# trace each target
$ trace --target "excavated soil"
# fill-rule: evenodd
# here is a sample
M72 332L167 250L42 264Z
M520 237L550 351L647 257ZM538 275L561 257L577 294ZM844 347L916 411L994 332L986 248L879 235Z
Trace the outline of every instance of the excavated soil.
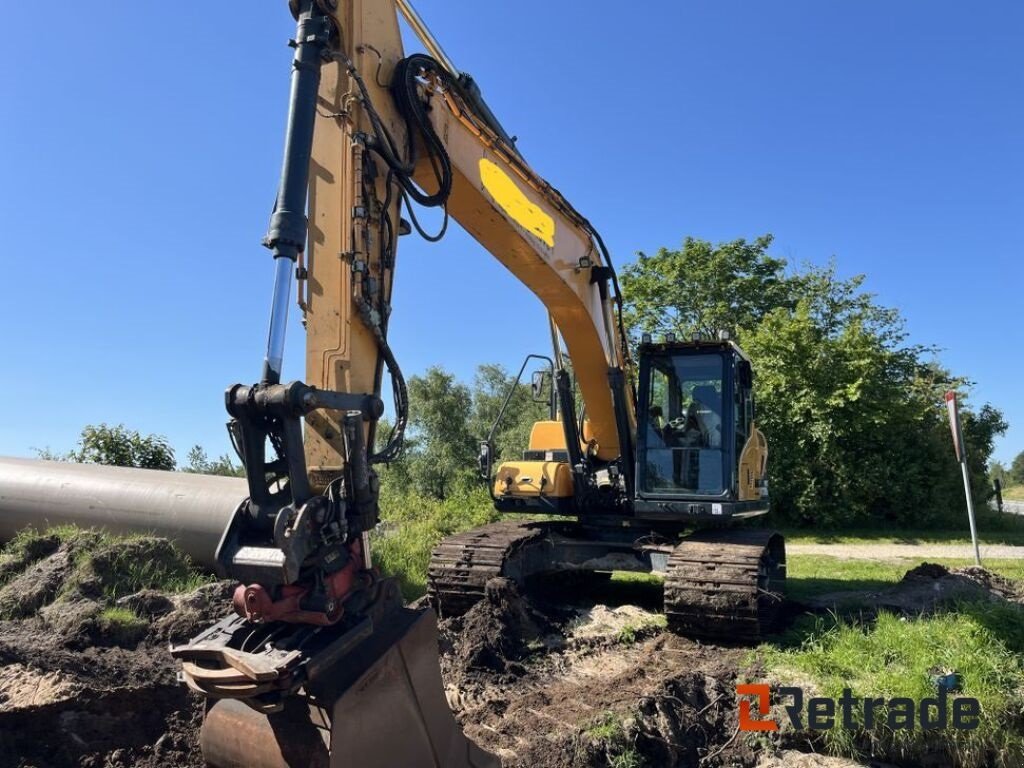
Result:
M664 632L664 619L655 612L658 594L628 594L608 605L555 593L552 603L522 597L511 582L497 579L488 584L486 599L464 616L440 622L441 664L449 702L470 738L501 757L505 768L590 768L646 766L741 766L750 768L849 767L857 763L803 753L738 731L734 689L749 649L702 645ZM213 582L179 595L143 588L115 598L125 579L117 570L129 562L154 563L166 573L178 567L177 555L163 540L143 539L97 545L95 540L43 538L11 555L0 556L0 728L0 768L111 768L202 765L197 742L202 707L178 682L167 644L184 641L224 614L231 585ZM927 610L946 600L972 598L1024 601L1019 586L977 568L950 572L939 566L920 566L893 588L871 596L879 605L909 612ZM111 607L131 610L135 622L110 623Z
M588 768L600 766L729 766L763 768L852 768L862 763L805 752L812 746L802 734L782 734L771 740L738 730L735 688L738 675L758 680L759 670L745 668L750 649L704 645L664 632L662 619L654 610L629 603L621 605L546 603L521 598L512 583L498 579L488 584L486 598L463 617L441 622L442 668L449 702L470 738L500 756L506 768ZM952 570L926 563L908 572L900 583L878 592L846 591L788 608L790 617L809 611L833 612L843 605L855 605L858 617L866 618L864 605L914 616L950 608L960 601L995 601L1021 604L1024 622L1024 587L976 566ZM641 606L659 603L660 596L631 595Z
M441 623L442 665L449 702L470 738L501 757L507 768L539 768L632 765L628 760L641 760L646 765L756 765L756 753L738 734L734 698L735 676L745 650L705 646L664 633L659 615L633 606L582 605L571 609L524 600L511 583L497 578L488 584L487 598L462 617Z
M175 665L167 653L168 643L183 641L224 612L227 584L207 584L187 594L167 595L145 589L115 600L108 588L122 577L112 569L128 560L144 563L154 572L167 573L167 568L188 567L165 541L147 538L104 545L86 537L62 543L53 538L32 544L28 551L0 562L0 577L6 580L0 596L0 658L0 766L15 768L120 768L130 766L201 766L197 737L202 708L177 682ZM104 609L129 609L135 616L123 610L112 622Z

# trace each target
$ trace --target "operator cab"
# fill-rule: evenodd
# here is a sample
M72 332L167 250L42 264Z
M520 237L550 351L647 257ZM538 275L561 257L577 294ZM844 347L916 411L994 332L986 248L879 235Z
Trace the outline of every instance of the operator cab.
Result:
M564 408L555 409L555 385L545 394L545 384L555 381L554 361L539 355L529 355L509 391L487 439L481 443L480 467L498 511L584 516L594 523L599 517L614 521L624 515L639 520L673 524L712 523L725 518L759 515L768 512L766 469L767 442L755 425L751 362L737 345L727 340L640 344L635 449L627 458L602 464L592 456L589 423L569 399ZM503 460L493 474L494 440L499 425L530 359L544 360L549 370L534 372L534 398L550 405L550 419L534 423L523 459ZM622 477L626 465L633 469L633 484ZM577 440L580 446L574 459L569 446ZM574 414L568 424L559 416L562 411Z
M643 342L639 350L639 373L635 515L643 518L714 517L750 516L767 512L767 487L765 479L766 442L754 423L751 363L743 351L732 341Z

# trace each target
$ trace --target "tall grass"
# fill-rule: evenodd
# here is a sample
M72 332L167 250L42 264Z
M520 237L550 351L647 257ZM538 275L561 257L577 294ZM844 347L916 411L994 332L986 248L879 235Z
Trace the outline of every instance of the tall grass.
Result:
M392 484L383 484L381 496L382 523L374 533L371 542L375 562L380 566L384 574L398 578L404 597L411 601L426 592L426 579L431 549L445 537L474 527L496 521L499 517L485 488L481 487L460 490L442 501L412 492L398 489Z
M1015 605L991 603L960 605L957 612L910 619L883 612L872 625L840 619L805 638L796 650L763 645L756 654L772 676L781 682L813 687L815 694L837 699L846 687L859 699L907 697L916 701L937 696L935 673L955 670L963 677L962 695L979 699L982 714L976 730L890 730L880 709L872 730L864 730L862 713L854 712L859 731L836 728L820 733L829 752L850 757L874 756L903 761L935 760L938 755L944 764L969 768L1016 768L1024 763L1024 616Z

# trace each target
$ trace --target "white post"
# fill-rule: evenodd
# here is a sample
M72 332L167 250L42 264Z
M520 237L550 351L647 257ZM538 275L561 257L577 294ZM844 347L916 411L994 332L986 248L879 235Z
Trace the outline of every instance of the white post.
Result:
M967 464L964 460L961 464L967 503L970 527L975 557L976 565L981 566L981 561L975 521L975 516L973 500L970 485Z
M945 396L956 456L962 470L972 541L974 549L976 565L981 566L981 562L976 527L974 507L969 478L967 463L966 447L963 438L956 392L948 391Z

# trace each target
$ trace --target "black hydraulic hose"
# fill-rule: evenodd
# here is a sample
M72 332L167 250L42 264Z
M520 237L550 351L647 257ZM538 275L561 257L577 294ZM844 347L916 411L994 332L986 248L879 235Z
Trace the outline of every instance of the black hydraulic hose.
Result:
M373 106L365 82L352 62L344 59L348 70L359 89L377 141L370 146L394 172L397 180L408 196L424 207L440 207L445 205L450 195L453 179L451 162L443 143L434 130L425 105L418 94L418 78L429 71L450 85L453 81L450 74L435 59L423 54L415 54L398 62L393 74L391 92L397 108L407 124L407 152L409 161L400 159L398 146ZM438 189L432 193L423 192L412 180L415 169L415 137L418 133L422 137L438 181Z
M386 463L396 460L401 453L404 442L404 434L408 423L409 405L407 385L403 374L389 345L385 341L381 346L381 351L392 382L393 398L396 410L396 421L389 437L388 443L380 452L372 454L369 459L369 464Z
M418 77L425 72L433 74L442 80L451 88L454 82L450 73L436 60L424 54L414 54L397 63L393 76L391 90L398 110L408 125L416 129L422 137L439 183L438 190L431 194L424 193L412 183L403 184L409 196L425 207L438 207L446 203L451 191L453 179L451 162L443 143L435 131L427 113L427 107L419 96ZM408 149L411 164L415 164L415 138L410 130L408 136Z

